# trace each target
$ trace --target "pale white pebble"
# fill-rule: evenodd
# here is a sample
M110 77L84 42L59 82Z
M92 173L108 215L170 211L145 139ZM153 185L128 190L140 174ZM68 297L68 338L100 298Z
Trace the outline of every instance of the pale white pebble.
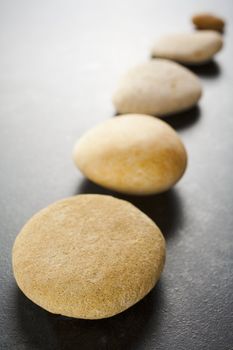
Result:
M159 116L164 116L189 109L197 103L201 96L202 92L201 84L199 78L186 68L172 61L164 59L155 59L130 69L120 81L117 89L113 97L113 102L118 113L122 114L129 113L138 113Z
M164 58L174 60L181 63L190 64L202 64L212 59L215 54L222 48L223 44L223 40L221 35L215 31L209 30L199 31L188 33L182 33L166 35L160 38L154 45L152 49L152 56L160 58Z

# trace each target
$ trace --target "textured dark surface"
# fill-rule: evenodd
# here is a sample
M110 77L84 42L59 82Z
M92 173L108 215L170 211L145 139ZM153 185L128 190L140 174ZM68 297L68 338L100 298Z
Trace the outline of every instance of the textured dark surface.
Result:
M48 349L103 349L224 350L233 349L233 215L233 100L232 95L233 71L232 67L233 47L233 34L231 22L233 18L233 1L171 1L141 0L95 1L85 0L61 1L1 0L0 5L0 131L1 188L0 203L1 238L0 245L0 348L21 350ZM86 130L101 121L113 116L115 112L111 103L111 96L118 78L131 66L149 58L149 49L155 37L165 32L174 31L193 30L188 18L198 10L211 10L224 16L229 21L224 36L226 45L214 62L206 66L194 69L201 79L204 87L204 95L198 107L189 112L166 119L177 129L185 143L189 154L189 166L184 178L173 190L158 196L143 198L127 198L156 221L163 231L167 241L167 257L166 268L158 285L145 299L126 312L111 319L96 321L75 320L49 314L29 301L18 289L12 275L11 264L11 251L13 242L21 227L32 214L58 199L79 193L109 193L83 179L72 163L71 152L74 142Z

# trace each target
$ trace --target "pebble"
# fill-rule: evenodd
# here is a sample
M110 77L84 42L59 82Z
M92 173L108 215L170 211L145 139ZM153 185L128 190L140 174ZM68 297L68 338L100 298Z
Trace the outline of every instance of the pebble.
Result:
M223 19L213 14L209 13L199 13L194 15L193 14L192 21L193 23L197 29L209 29L218 31L222 32L224 29L225 23Z
M131 114L112 118L97 126L90 130L79 139L74 147L73 158L76 165L87 178L99 185L109 189L128 194L139 195L144 195L153 194L165 191L172 187L182 176L186 168L187 160L187 156L185 148L181 140L176 131L163 121L157 118L151 116Z
M152 55L153 57L170 59L185 64L196 65L205 63L211 60L216 53L220 51L223 45L223 40L221 34L211 30L199 31L189 33L184 33L172 34L161 37L154 45L152 49Z
M118 113L122 114L129 113L136 113L153 115L158 116L164 116L186 110L190 108L196 104L200 98L202 93L202 88L199 78L186 68L172 61L163 59L154 59L133 68L128 71L120 81L117 89L113 97L113 102Z

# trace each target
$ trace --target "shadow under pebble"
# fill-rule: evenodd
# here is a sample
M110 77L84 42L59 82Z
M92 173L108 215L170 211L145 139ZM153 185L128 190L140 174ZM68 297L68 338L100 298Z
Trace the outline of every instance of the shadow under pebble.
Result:
M156 286L145 298L135 305L122 313L110 318L98 320L86 320L70 318L64 316L52 314L44 310L26 298L18 288L16 290L16 315L18 324L23 337L30 349L57 350L94 350L107 350L105 349L117 350L134 349L134 344L138 344L143 343L146 336L146 332L153 326L153 331L156 331L156 327L160 324L161 311L164 306L164 295L163 293L162 280Z
M175 129L179 130L191 127L194 124L198 121L201 115L201 111L199 106L197 105L188 110L183 112L171 114L172 115L157 117L160 119L166 122L170 125ZM115 117L119 117L122 115L117 112L112 116Z
M216 77L220 75L221 71L221 69L219 65L216 61L212 60L208 62L200 65L191 65L186 67L201 78L211 79Z
M178 130L180 130L191 127L194 124L200 119L201 115L201 111L199 106L197 105L186 111L178 113L168 116L163 117L162 119L175 129Z

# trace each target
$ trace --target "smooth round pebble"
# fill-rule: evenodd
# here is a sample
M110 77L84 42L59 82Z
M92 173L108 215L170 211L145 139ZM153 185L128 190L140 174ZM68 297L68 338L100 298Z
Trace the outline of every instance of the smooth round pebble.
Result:
M28 221L16 238L13 249L13 270L18 286L28 298L43 308L53 313L73 317L87 319L97 319L109 317L124 311L144 297L154 286L159 278L164 265L165 257L165 241L159 229L151 219L130 203L110 196L96 195L89 194L71 197L57 202L39 212Z
M190 108L196 104L201 96L202 90L199 78L186 68L174 62L163 59L155 59L131 69L122 79L119 84L118 88L113 97L113 102L118 113L122 114L127 113L134 113L147 114L159 116L163 116L174 113L186 110Z
M84 175L95 183L112 190L129 194L141 195L145 195L157 193L167 190L171 187L180 179L184 172L186 167L187 159L185 148L178 135L168 124L155 117L150 116L129 114L110 119L87 132L81 138L76 144L74 148L73 155L74 162Z
M172 34L161 37L154 45L152 49L152 56L160 58L165 58L177 61L178 62L186 64L202 64L207 62L212 59L215 54L222 48L223 44L223 40L221 35L215 31L206 30L204 31L198 31L190 33L186 33Z
M198 13L193 16L192 19L193 24L195 25L197 29L204 29L216 30L221 32L224 30L225 22L223 19L218 16L215 15L210 13Z

